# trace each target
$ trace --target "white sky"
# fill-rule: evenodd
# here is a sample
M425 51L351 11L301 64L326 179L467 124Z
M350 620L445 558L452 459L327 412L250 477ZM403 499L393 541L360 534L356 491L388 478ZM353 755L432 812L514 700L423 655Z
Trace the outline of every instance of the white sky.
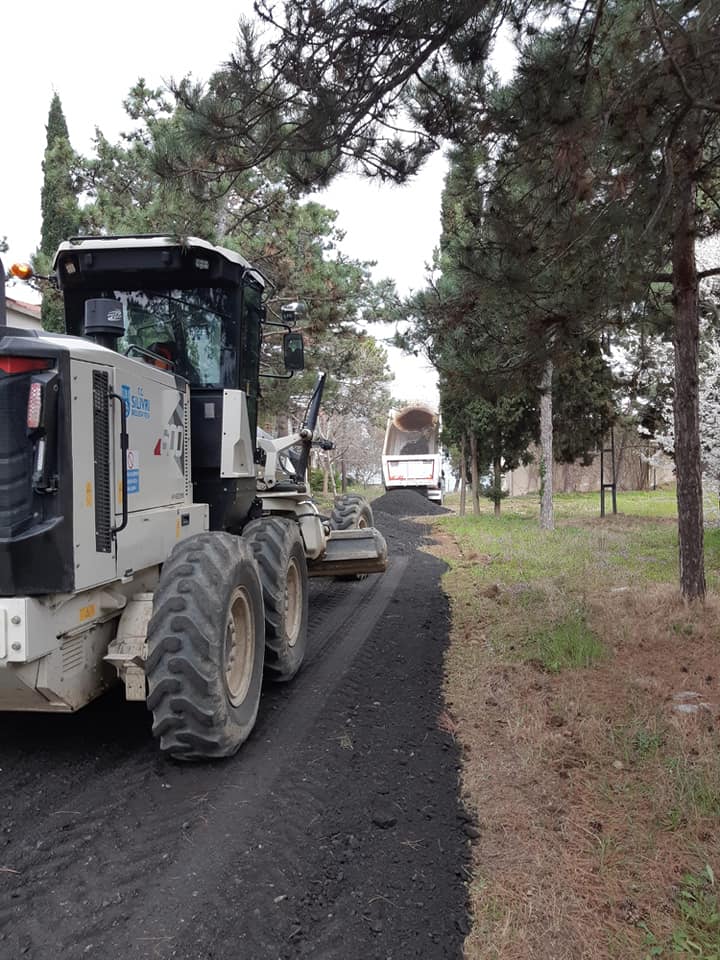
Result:
M4 106L4 132L0 154L0 236L6 235L11 246L5 262L28 259L39 243L41 170L49 105L54 89L60 96L74 149L90 153L96 126L112 140L128 125L121 101L140 75L152 86L189 73L203 80L232 52L239 15L252 13L252 0L220 1L201 3L179 0L169 5L137 0L80 7L43 0L36 0L23 16L18 12L3 18L3 53L0 59L0 89ZM443 157L434 156L413 183L405 187L381 187L355 177L344 177L318 198L339 213L338 224L347 234L342 249L353 258L378 261L374 276L394 278L401 293L423 286L425 264L429 262L439 237L440 196L445 168ZM393 391L397 399L415 399L435 392L435 373L421 362L391 349L391 364L396 380ZM29 298L27 288L16 288L14 296Z

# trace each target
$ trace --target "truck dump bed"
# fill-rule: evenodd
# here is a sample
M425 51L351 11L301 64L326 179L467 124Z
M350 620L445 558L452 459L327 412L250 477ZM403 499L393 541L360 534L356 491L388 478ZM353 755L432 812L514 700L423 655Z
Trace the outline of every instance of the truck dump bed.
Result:
M442 477L441 454L439 442L440 417L436 410L427 404L416 403L407 405L396 411L391 411L388 418L382 458L383 481L386 490L401 488L418 490L432 500L442 503Z

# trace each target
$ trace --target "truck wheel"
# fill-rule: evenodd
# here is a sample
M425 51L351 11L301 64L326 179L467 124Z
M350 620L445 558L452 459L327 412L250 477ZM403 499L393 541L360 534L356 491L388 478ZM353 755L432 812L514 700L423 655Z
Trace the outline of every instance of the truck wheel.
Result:
M230 756L235 753L251 732L256 719L262 685L264 641L262 588L257 567L249 547L238 537L226 533L210 532L194 536L176 545L162 569L148 630L148 656L145 668L150 692L146 703L153 714L153 734L160 739L160 750L178 759L190 760Z
M262 585L265 613L265 663L270 676L277 681L289 681L299 670L307 650L308 584L307 565L302 538L297 523L286 518L270 517L252 521L243 529L243 538L250 546L258 565Z
M366 499L356 494L346 494L336 498L330 518L331 529L343 530L373 527L373 515L371 507Z

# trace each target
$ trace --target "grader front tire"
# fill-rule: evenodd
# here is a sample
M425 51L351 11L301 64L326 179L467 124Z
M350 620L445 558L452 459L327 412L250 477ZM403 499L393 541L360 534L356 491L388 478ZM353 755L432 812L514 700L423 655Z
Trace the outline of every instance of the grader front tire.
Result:
M337 530L344 530L360 528L369 528L373 526L373 515L371 506L366 499L356 494L346 494L336 498L330 518L331 528Z
M372 509L368 501L364 498L356 494L346 494L336 497L330 519L331 529L338 530L362 529L374 527L374 519ZM335 577L336 581L357 581L366 579L367 574L350 574Z

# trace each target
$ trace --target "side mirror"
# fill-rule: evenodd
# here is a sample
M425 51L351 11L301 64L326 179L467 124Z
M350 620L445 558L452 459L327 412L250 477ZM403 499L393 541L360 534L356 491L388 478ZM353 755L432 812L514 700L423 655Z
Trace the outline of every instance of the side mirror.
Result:
M283 352L284 364L287 371L292 372L298 372L304 370L304 347L302 333L291 331L284 334L283 341Z

